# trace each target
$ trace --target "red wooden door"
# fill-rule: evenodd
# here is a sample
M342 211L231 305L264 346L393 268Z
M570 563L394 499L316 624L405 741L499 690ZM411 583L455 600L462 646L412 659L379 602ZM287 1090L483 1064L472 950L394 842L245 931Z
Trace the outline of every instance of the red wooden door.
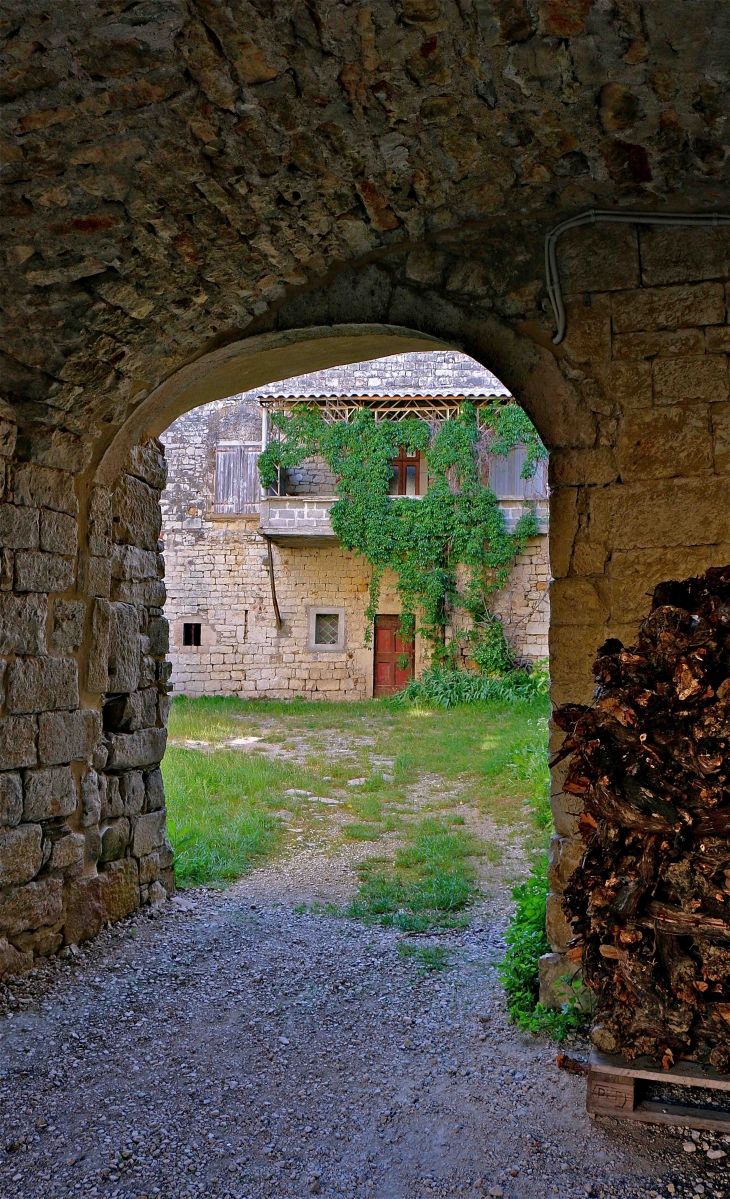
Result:
M398 634L400 619L398 615L379 615L375 617L374 638L374 697L391 694L403 688L414 675L415 657L414 642L404 642ZM401 664L405 656L406 661L405 670Z

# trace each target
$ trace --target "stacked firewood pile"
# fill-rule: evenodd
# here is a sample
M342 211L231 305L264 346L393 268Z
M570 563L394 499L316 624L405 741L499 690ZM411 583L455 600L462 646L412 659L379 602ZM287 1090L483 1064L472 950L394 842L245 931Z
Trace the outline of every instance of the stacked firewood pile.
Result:
M572 955L582 952L583 976L596 997L592 1040L601 1049L634 1058L645 1053L669 1066L684 1057L730 1071L730 565L688 581L659 584L635 646L628 648L612 638L600 648L594 669L597 685L595 706L564 705L554 717L567 736L556 760L571 756L565 790L583 798L581 829L587 848L582 862L571 878L562 904L576 934Z

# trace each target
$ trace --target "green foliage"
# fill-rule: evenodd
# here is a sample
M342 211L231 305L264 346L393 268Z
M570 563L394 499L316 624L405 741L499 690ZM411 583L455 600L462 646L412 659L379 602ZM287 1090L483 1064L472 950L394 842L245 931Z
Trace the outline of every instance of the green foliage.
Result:
M550 781L548 745L548 721L547 717L528 720L523 739L515 750L508 769L515 779L530 784L530 804L533 809L536 822L539 828L545 830L552 827L552 813L550 807Z
M532 477L539 461L547 459L547 452L534 426L522 409L516 404L495 402L487 408L481 410L482 420L492 431L489 443L489 452L506 456L516 446L523 444L527 447L526 459L520 476L526 479Z
M587 1022L587 1013L581 1008L580 981L573 985L571 999L558 1010L549 1010L539 1003L539 957L551 950L545 931L546 901L548 891L547 858L541 855L527 881L514 886L512 893L515 904L515 912L507 933L508 950L499 972L507 994L507 1005L511 1021L521 1029L535 1033L547 1033L560 1042L570 1033L584 1030Z
M470 859L477 849L474 840L466 831L450 828L439 819L427 818L414 828L411 840L397 855L393 864L379 860L364 862L360 869L360 887L357 896L350 906L349 915L367 922L397 927L405 931L422 932L434 927L457 927L465 921L457 915L472 903L477 892L474 867Z
M376 611L381 579L386 567L396 571L402 604L401 633L406 640L414 635L417 609L422 612L420 632L431 642L434 663L449 662L449 650L443 645L450 604L461 602L475 621L470 643L474 660L496 663L494 620L487 605L490 596L506 584L513 561L538 529L533 509L524 513L512 534L508 532L494 492L479 479L478 453L479 430L474 406L466 403L457 418L441 422L432 443L429 426L420 419L376 421L370 411L360 410L349 421L325 422L319 411L300 404L291 415L275 417L283 439L271 442L258 461L263 487L274 486L279 467L291 467L316 454L322 455L337 478L337 500L331 510L332 527L344 547L364 555L372 566L369 602L366 615L370 635ZM419 502L388 494L392 460L401 447L425 453L431 485ZM496 453L508 452L511 437L528 435L532 470L544 448L528 419L514 404L488 410L488 422L495 432ZM461 563L469 568L469 580L464 598L457 596L456 567Z
M284 794L287 788L302 786L302 771L294 764L273 762L263 757L251 757L235 751L220 751L213 754L173 747L167 749L162 766L168 807L168 831L175 854L176 877L181 886L228 883L241 876L259 860L273 851L279 840L280 821L270 813L273 807L294 807L292 799Z
M420 679L410 681L404 690L390 700L392 705L427 703L448 709L458 704L488 701L499 701L507 704L528 703L548 693L549 679L545 669L536 668L531 671L514 670L502 677L437 667L424 672Z

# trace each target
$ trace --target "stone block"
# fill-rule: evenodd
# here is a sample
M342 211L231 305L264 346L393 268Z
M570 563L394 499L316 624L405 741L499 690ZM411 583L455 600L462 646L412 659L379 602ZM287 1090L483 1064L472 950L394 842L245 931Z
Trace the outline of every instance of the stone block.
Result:
M23 808L23 797L21 776L14 772L1 772L0 777L0 827L7 826L15 826L21 822Z
M147 894L147 901L151 907L158 907L166 902L168 898L167 891L163 883L154 880L149 886Z
M140 663L139 620L137 610L132 605L120 603L112 603L109 642L109 676L108 689L112 692L133 692L137 687Z
M157 492L139 479L131 475L124 474L112 495L112 520L114 541L118 544L126 544L148 550L156 550L161 527L161 513Z
M679 545L674 547L646 548L627 550L616 550L612 556L606 594L609 598L612 618L618 622L637 625L646 615L650 607L653 590L658 583L667 579L691 577L704 573L710 566L721 564L713 559L706 546L693 546Z
M102 904L102 884L99 876L91 876L72 881L66 888L66 918L63 930L65 944L78 944L94 937L98 934L105 916Z
M104 707L104 729L110 732L134 732L142 728L150 727L156 724L158 692L154 686L130 693L107 697Z
M84 829L84 863L86 867L92 866L97 864L101 856L102 847L101 844L101 834L98 826L91 826Z
M48 602L46 594L16 595L0 592L0 654L12 654L32 655L45 653L46 645L46 628L48 608Z
M164 808L165 804L165 796L163 779L161 770L157 769L149 772L145 776L146 802L146 809L148 812L157 811Z
M53 841L53 846L48 865L49 870L61 872L68 877L80 875L83 871L85 856L85 835L67 830L64 834Z
M651 362L631 362L613 361L606 375L606 388L608 396L626 409L651 407L653 400L653 377Z
M87 689L93 693L102 693L107 691L109 683L108 669L110 648L111 612L110 603L104 599L95 599L92 610L91 639L89 650L87 673Z
M546 931L549 943L554 952L565 953L574 934L564 915L561 904L562 898L560 894L550 893L547 898L546 907Z
M678 229L656 227L641 230L641 265L644 284L650 286L720 278L730 276L730 235L726 228L706 229Z
M636 230L629 226L618 226L594 225L575 229L561 241L559 250L561 283L564 294L593 293L598 285L603 292L636 287L640 285L638 243Z
M18 714L77 708L79 700L77 662L65 657L35 657L15 660L8 666L7 705L9 712Z
M139 860L139 881L141 885L145 885L158 879L160 871L160 862L159 853L153 852Z
M28 821L38 821L68 816L75 810L77 803L75 784L70 768L66 766L53 767L26 771L24 777L24 805L23 820Z
M644 409L626 412L618 449L621 478L626 482L641 479L668 478L678 476L689 477L713 472L713 449L709 405L676 405L664 408Z
M78 503L75 493L73 476L63 471L31 463L15 466L13 476L13 493L16 504L31 507L46 507L75 516L78 511Z
M42 831L40 824L22 824L13 828L0 828L0 881L4 887L29 882L39 871L43 862Z
M44 926L38 929L18 934L13 941L16 948L24 953L32 953L34 957L46 957L52 955L63 945L63 935L55 927Z
M633 333L616 335L613 339L613 357L618 360L637 360L661 357L703 355L705 348L705 337L703 329L689 328L670 331L660 331L648 333Z
M51 637L51 643L54 649L60 652L73 652L82 644L86 605L81 601L67 600L56 598L53 604L53 631Z
M730 474L730 404L717 403L712 405L710 412L712 426L714 470L719 474Z
M696 479L676 479L624 484L611 489L595 489L590 498L591 519L597 532L608 524L611 530L610 539L614 552L622 549L720 544L727 540L726 504L730 503L730 480L715 475ZM615 493L609 497L607 491Z
M550 804L554 827L556 832L559 836L574 840L578 838L578 821L583 806L578 797L561 791L550 796Z
M33 953L21 951L11 944L4 938L0 936L0 978L7 976L16 976L33 969Z
M579 864L585 852L585 844L582 839L555 835L550 839L548 874L548 880L551 891L561 894L563 893L570 877Z
M563 344L571 360L577 363L583 363L591 361L608 362L611 357L611 313L610 298L599 295L588 308L581 302L570 301L566 302L567 326L567 333Z
M109 735L107 742L109 753L107 766L112 769L119 770L142 767L150 767L159 763L164 755L167 733L166 729L148 728L134 733L126 734L122 733Z
M552 581L550 592L551 615L553 626L567 625L573 628L583 625L599 627L604 623L607 615L607 608L601 597L597 584L593 581L570 576Z
M0 504L0 544L9 549L36 549L39 544L39 513L37 509L18 506L10 504Z
M101 829L101 861L105 862L115 860L122 857L129 843L130 837L130 821L124 817L120 817Z
M140 858L148 855L163 844L165 836L165 811L156 811L138 817L134 823L132 849L133 857Z
M95 486L92 491L89 500L87 541L89 553L93 556L108 557L111 549L112 515L110 494L106 489L100 486Z
M123 815L123 806L118 777L113 775L99 775L99 786L101 805L101 820Z
M568 486L601 485L615 481L618 471L614 451L606 447L578 450L570 449L553 451L550 456L549 466L550 489Z
M555 577L562 577L568 573L575 539L579 528L578 489L573 487L561 487L552 493L550 499L550 514L549 549L551 567Z
M101 896L105 920L113 922L123 919L139 908L139 883L137 863L131 857L108 863L100 875L101 885Z
M108 599L111 592L111 560L107 558L97 557L85 553L80 556L79 563L79 571L80 589L90 596L96 596Z
M167 653L169 649L169 626L168 621L164 618L157 618L150 621L147 631L150 643L149 653L154 657L164 657Z
M81 823L83 827L97 825L101 815L101 801L99 785L99 777L95 769L89 769L81 781Z
M159 491L164 489L167 479L167 467L162 446L157 442L149 441L135 446L130 453L127 468L130 473L141 479L151 487Z
M571 984L580 974L580 964L575 963L566 954L554 952L540 956L538 964L539 976L539 1002L549 1010L560 1010L564 1004L575 997L575 992Z
M654 393L654 404L670 405L688 401L699 401L718 402L727 401L729 396L728 359L723 355L706 355L699 357L677 358L658 358L653 361Z
M705 282L692 285L647 288L612 294L613 329L615 333L658 330L663 328L674 329L705 325L723 324L725 317L724 289L721 283Z
M35 716L21 716L0 718L0 762L5 770L35 765L37 761L36 739L37 733L37 722Z
M78 548L78 525L76 520L67 514L43 508L40 513L40 549L62 555L76 555Z
M158 577L160 555L155 551L145 550L133 545L114 545L111 552L111 572L114 579L122 581L138 581Z
M98 712L91 710L84 711L40 713L38 720L38 746L39 762L47 764L55 764L78 760L89 760L101 733L101 718Z
M123 804L124 816L133 817L138 815L143 811L145 796L144 776L141 771L130 771L120 776L120 794Z
M725 325L717 327L708 327L705 331L705 347L708 353L730 353L730 326Z
M55 554L38 551L18 551L15 555L15 589L20 592L62 592L73 585L75 576L75 560Z
M0 892L0 930L4 936L13 937L27 930L34 930L43 925L55 925L63 916L63 881L57 878L45 878L39 881L32 882Z

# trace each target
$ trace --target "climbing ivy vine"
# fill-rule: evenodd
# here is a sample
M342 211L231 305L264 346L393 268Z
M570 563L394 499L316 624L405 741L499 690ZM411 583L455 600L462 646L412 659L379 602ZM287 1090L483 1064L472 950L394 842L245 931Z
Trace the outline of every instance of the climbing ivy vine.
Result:
M330 512L333 530L344 547L366 556L372 568L367 616L369 640L377 608L382 577L387 567L396 572L402 605L401 634L408 641L416 632L416 614L421 613L419 632L430 641L432 663L453 665L454 647L444 643L450 609L460 604L472 618L470 656L483 673L498 674L512 664L500 625L489 608L489 598L506 583L515 558L538 529L533 506L528 508L510 534L492 489L481 481L479 467L479 429L475 407L465 402L457 418L441 421L433 438L428 424L419 418L376 421L368 410L358 410L349 421L325 422L318 409L298 404L292 414L273 417L282 437L270 443L258 460L262 484L266 489L276 484L279 468L290 468L315 455L321 455L337 478L337 499ZM489 432L489 451L505 455L517 444L528 446L523 476L529 477L547 453L529 419L516 404L495 404L479 413ZM390 464L402 448L425 453L429 478L429 488L420 500L389 496ZM457 594L456 570L459 563L468 568L465 594Z

